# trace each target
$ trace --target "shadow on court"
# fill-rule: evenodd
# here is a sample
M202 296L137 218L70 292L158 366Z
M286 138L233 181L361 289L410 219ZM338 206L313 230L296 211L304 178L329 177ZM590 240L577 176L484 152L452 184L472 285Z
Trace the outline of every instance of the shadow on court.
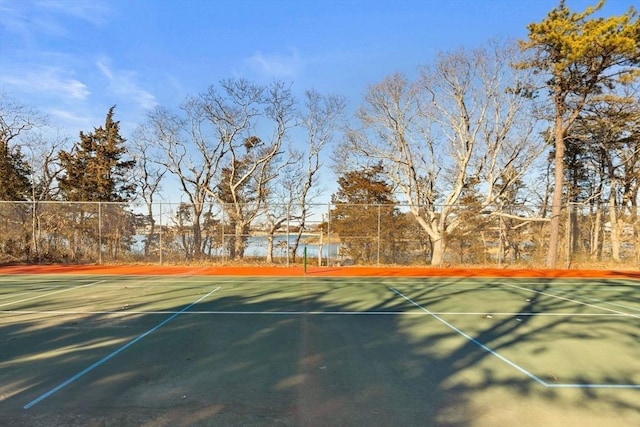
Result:
M6 425L53 426L494 426L638 425L640 418L640 389L546 388L477 344L482 343L493 351L511 357L548 384L562 383L568 373L555 371L556 367L584 363L587 369L568 378L579 385L594 382L632 384L640 371L640 365L622 367L622 376L616 366L602 366L574 344L559 352L559 340L581 343L594 351L614 333L621 337L610 348L637 356L639 323L626 317L580 316L593 307L578 306L567 299L545 297L541 293L551 292L552 283L541 283L533 294L516 287L500 291L513 294L511 311L530 314L522 316L438 315L457 325L476 342L470 340L391 291L387 279L326 282L312 289L298 280L298 292L274 292L272 285L261 290L259 281L245 289L240 281L228 292L224 287L153 331L173 314L130 314L145 306L120 300L112 304L122 309L90 315L37 314L38 310L51 310L51 302L32 302L20 308L34 313L0 313L0 418ZM491 306L491 290L480 294L471 287L457 286L455 281L419 287L416 280L404 291L420 307L446 307L454 301ZM637 304L637 286L619 286L612 297L619 303ZM23 407L71 378L71 382L27 409ZM200 284L193 301L215 288L214 284ZM540 316L536 314L567 312L576 316ZM85 370L112 353L119 352L83 374ZM164 311L177 312L185 308L185 303ZM171 299L171 291L153 298ZM140 340L118 353L134 339ZM376 298L359 298L366 293Z

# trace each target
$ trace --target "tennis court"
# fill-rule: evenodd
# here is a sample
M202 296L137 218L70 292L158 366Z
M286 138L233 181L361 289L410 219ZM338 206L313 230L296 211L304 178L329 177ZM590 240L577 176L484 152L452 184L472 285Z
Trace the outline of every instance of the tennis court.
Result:
M636 274L596 277L511 277L507 274L415 277L377 271L364 278L334 270L282 270L266 275L225 275L223 270L186 269L168 274L159 267L140 275L138 270L54 270L41 274L0 268L0 419L8 425L273 426L539 426L635 426L640 425L640 283Z

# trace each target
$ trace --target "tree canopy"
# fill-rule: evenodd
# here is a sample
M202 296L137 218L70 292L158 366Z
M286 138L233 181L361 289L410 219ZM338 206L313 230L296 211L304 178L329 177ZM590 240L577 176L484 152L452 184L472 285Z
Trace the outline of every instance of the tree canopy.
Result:
M567 267L576 252L599 260L607 251L616 263L633 251L640 263L639 168L640 19L634 7L619 16L604 16L602 0L583 11L573 11L561 0L542 20L527 25L528 37L518 43L491 40L482 45L441 52L414 73L395 71L368 85L349 119L345 97L308 91L299 99L291 83L276 81L265 85L242 78L224 79L174 105L156 106L137 127L130 146L111 107L102 126L80 133L75 144L42 131L43 118L33 110L0 96L0 198L23 203L0 204L10 222L0 220L0 255L3 244L15 254L53 253L69 249L72 259L81 259L89 242L100 257L108 246L113 254L135 245L134 233L146 235L144 257L170 250L189 260L218 256L241 259L257 233L268 236L267 262L272 262L275 243L295 262L297 248L326 223L325 231L340 233L342 245L357 262L407 262L411 259L436 265L511 259L555 266L565 250ZM107 212L100 202L44 215L45 201L127 202L110 210L112 230L97 229ZM338 189L333 195L323 192L331 176L323 170L332 149ZM127 207L143 201L147 213L136 212L134 227ZM62 223L68 232L53 239ZM330 197L333 207L316 208ZM336 220L332 229L324 219ZM396 250L406 244L403 256ZM165 207L179 201L179 207Z
M553 141L555 152L554 165L555 169L550 232L550 241L546 265L553 268L557 262L564 183L565 142L570 128L588 104L597 100L620 85L630 84L640 77L640 21L634 7L621 16L597 17L593 15L605 5L603 0L581 12L573 12L566 6L565 1L561 0L558 6L551 10L541 22L528 25L528 39L520 42L520 48L533 54L530 58L517 65L522 68L532 68L546 77L544 87L548 92L552 109Z
M131 179L130 174L135 164L135 160L122 158L127 154L127 149L124 144L126 140L120 135L119 122L113 120L115 105L107 113L104 126L95 128L93 132L88 133L80 132L80 140L70 152L61 151L59 155L64 174L59 178L60 190L68 201L120 202L130 200L135 191L135 185Z

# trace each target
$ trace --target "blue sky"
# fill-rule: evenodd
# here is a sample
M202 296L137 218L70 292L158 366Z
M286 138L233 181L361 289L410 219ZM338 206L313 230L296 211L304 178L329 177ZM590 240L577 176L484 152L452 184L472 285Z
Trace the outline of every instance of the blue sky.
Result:
M108 107L117 104L115 119L120 120L125 139L144 118L145 111L158 105L174 109L186 95L194 95L224 78L243 77L266 84L276 79L292 83L294 92L301 94L307 89L344 94L354 109L368 85L395 71L411 74L419 66L430 62L436 52L480 45L492 37L525 38L527 24L541 19L557 4L556 0L169 0L0 0L0 92L43 112L74 141L80 130L89 131L103 123ZM602 12L608 15L624 13L636 0L608 0ZM597 0L566 0L567 6L577 11L594 4Z

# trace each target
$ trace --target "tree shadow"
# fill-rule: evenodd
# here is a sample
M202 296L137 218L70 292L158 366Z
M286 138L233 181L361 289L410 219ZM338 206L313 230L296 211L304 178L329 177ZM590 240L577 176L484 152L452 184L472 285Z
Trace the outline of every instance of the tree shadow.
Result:
M513 311L527 315L480 317L450 317L473 339L468 339L442 322L447 315L430 315L390 291L388 280L380 278L363 280L277 279L280 289L251 280L212 295L27 410L22 407L153 328L186 305L171 305L181 293L174 288L156 291L152 297L168 308L154 314L129 314L147 309L145 302L127 304L126 312L63 316L11 313L0 313L0 418L12 425L133 425L378 426L398 425L411 426L534 425L546 419L551 426L584 420L591 422L610 417L620 425L637 421L640 405L638 390L604 390L588 388L547 388L502 361L477 343L509 357L552 386L560 381L550 369L536 365L535 359L555 352L558 340L576 340L597 347L615 331L626 339L616 345L632 354L637 347L637 326L624 317L566 316L539 316L543 313L581 313L589 309L566 300L544 296L554 282L541 282L534 292L517 288L501 289L513 296ZM456 281L422 286L419 278L411 282L411 299L427 310L457 298L474 300L480 293L472 286L456 287ZM599 379L604 383L633 383L639 368L631 366L628 378L605 372ZM637 304L636 290L621 286L615 293L615 300ZM34 311L50 309L52 302L32 300L20 308ZM201 284L193 287L193 301L219 285ZM570 377L575 384L589 384L594 375ZM110 303L119 308L127 300L125 294ZM541 410L545 413L537 418L527 416ZM370 303L361 295L377 295ZM568 357L582 357L570 349Z

